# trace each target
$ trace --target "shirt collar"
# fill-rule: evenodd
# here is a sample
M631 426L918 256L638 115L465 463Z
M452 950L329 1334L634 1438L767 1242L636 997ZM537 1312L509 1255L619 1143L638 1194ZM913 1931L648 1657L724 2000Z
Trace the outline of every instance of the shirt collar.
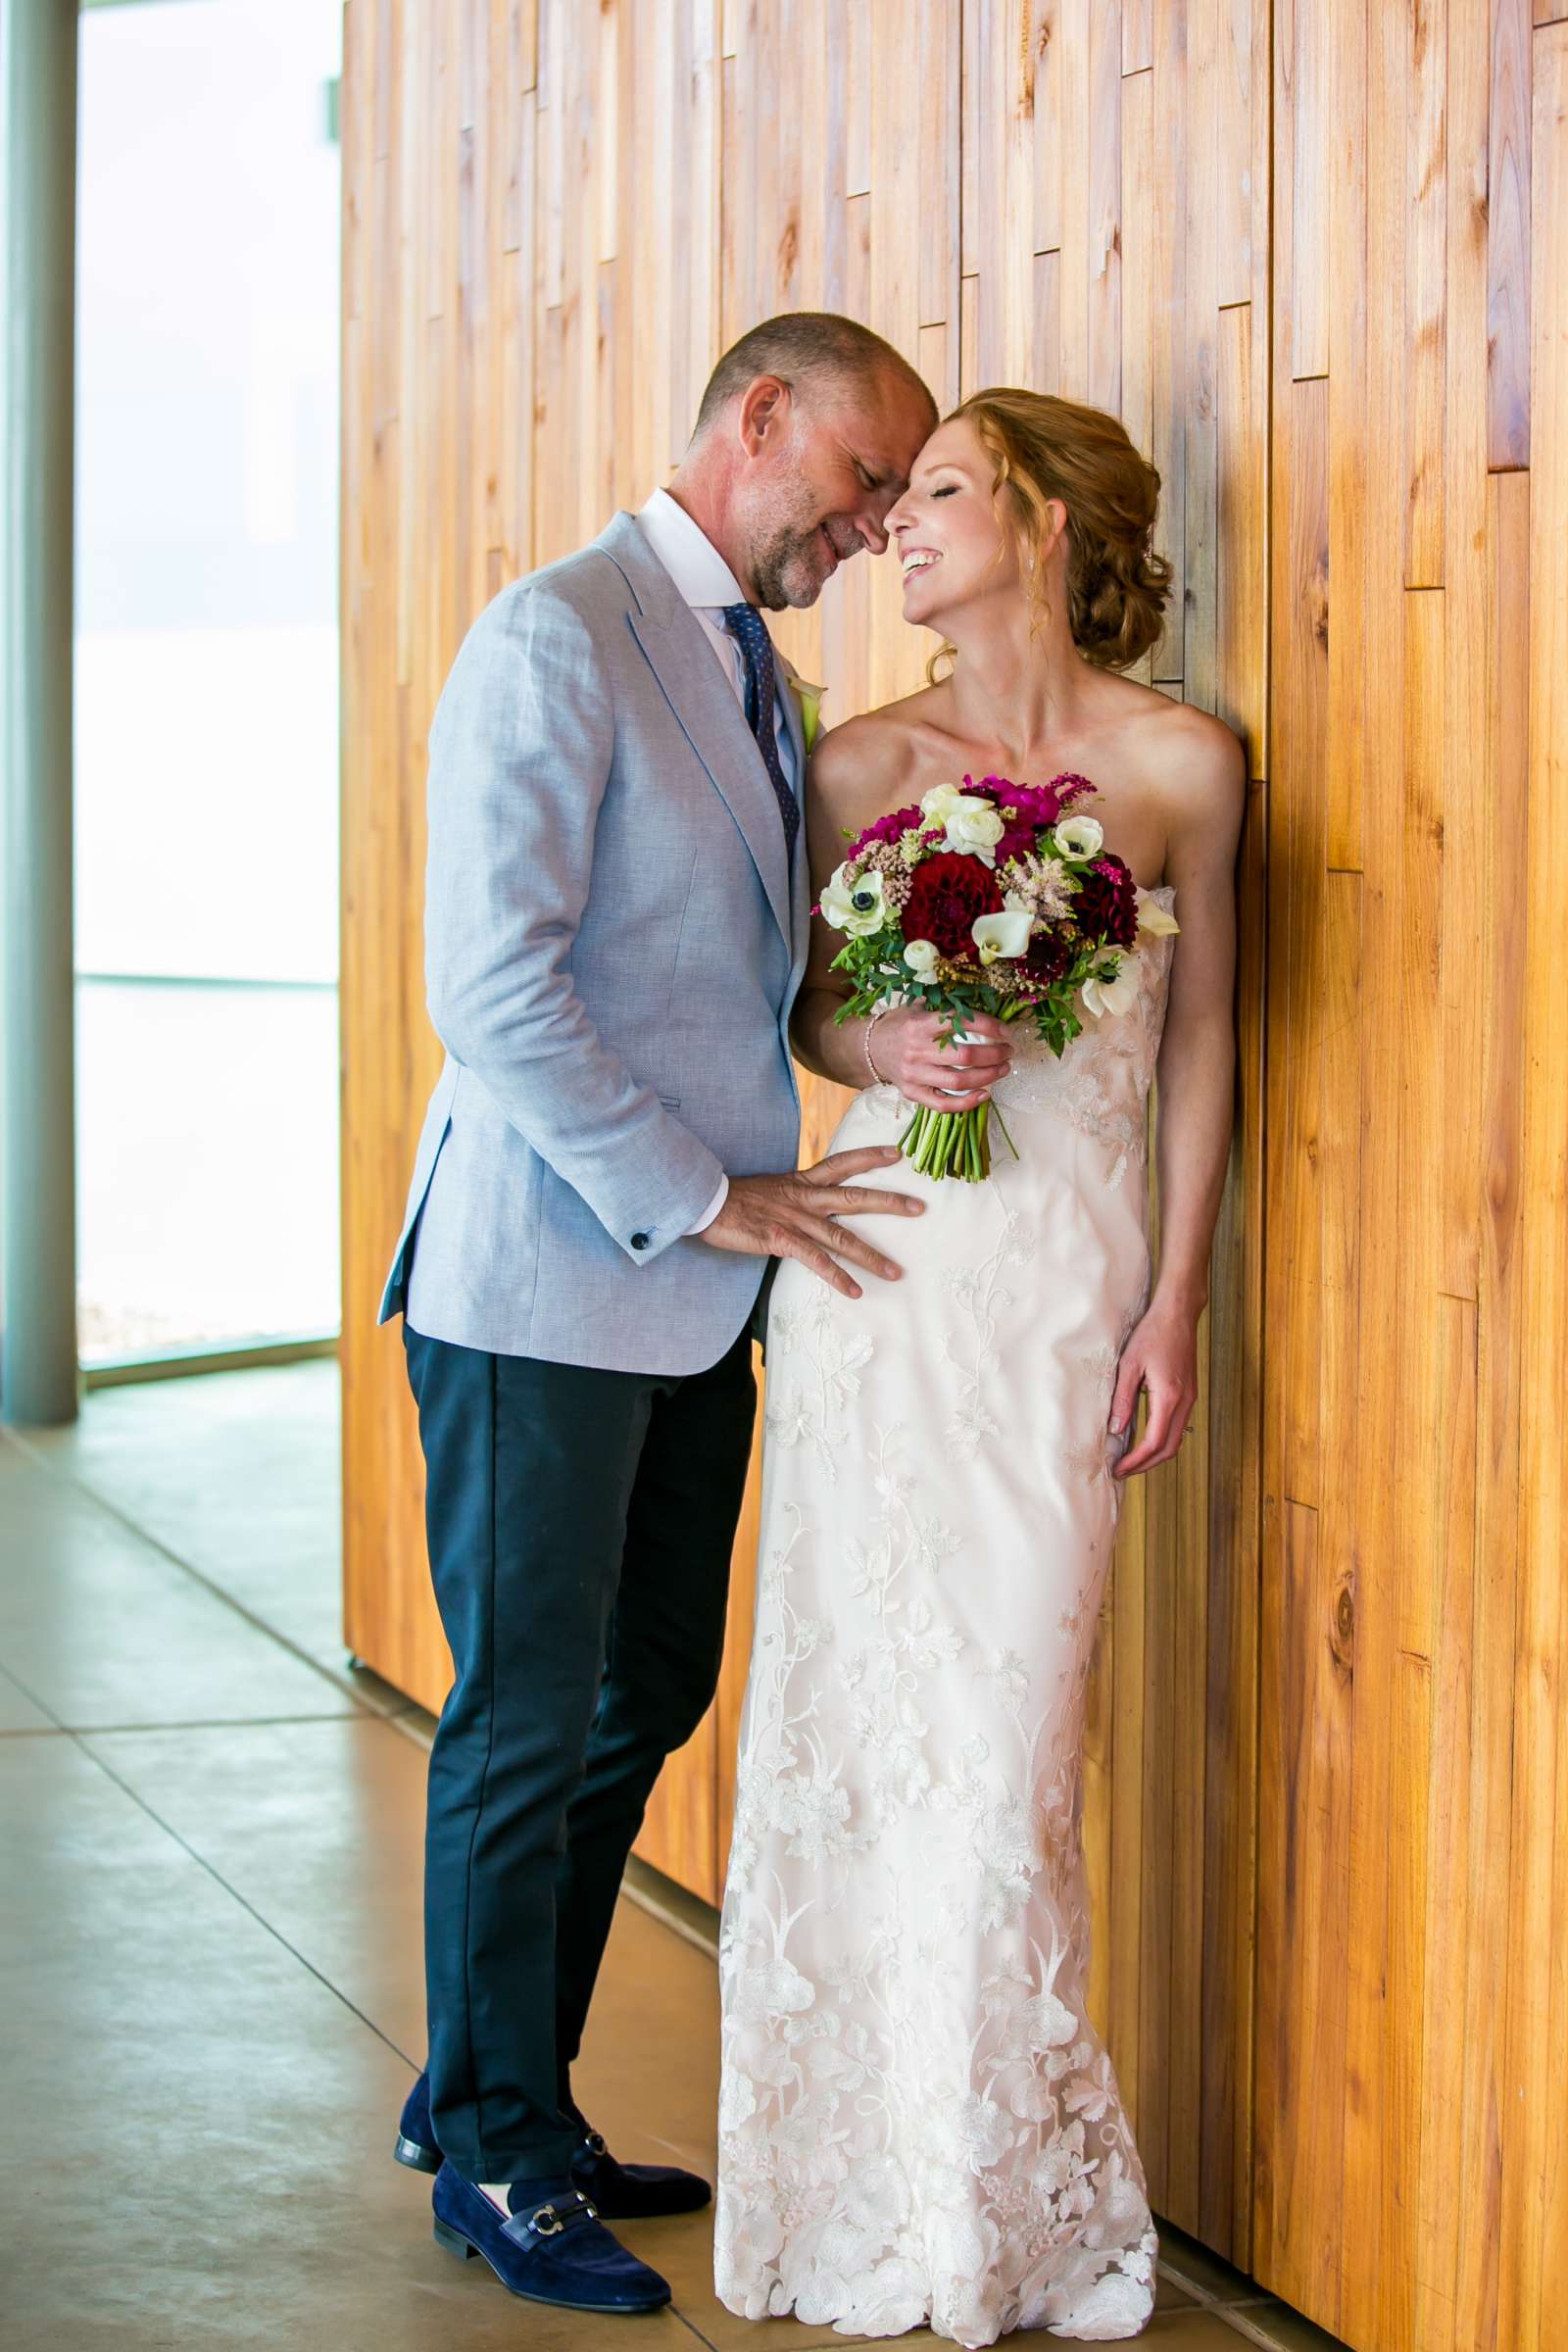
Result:
M728 564L698 524L666 490L657 489L641 509L638 519L655 556L670 577L678 593L691 608L713 609L746 602Z

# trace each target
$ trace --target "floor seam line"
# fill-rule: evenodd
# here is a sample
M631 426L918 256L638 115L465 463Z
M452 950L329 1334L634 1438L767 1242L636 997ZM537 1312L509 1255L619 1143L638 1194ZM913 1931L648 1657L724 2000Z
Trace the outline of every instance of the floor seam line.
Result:
M1262 2348L1262 2352L1284 2352L1278 2335L1267 2333L1261 2326L1249 2322L1224 2305L1213 2306L1229 2327L1240 2335Z
M672 2300L669 2307L671 2314L697 2337L698 2342L707 2348L707 2352L717 2352L717 2347Z
M17 1690L42 1713L56 1730L69 1734L69 1728L51 1706L14 1672L4 1661L0 1661L0 1670Z
M279 1728L334 1722L345 1723L362 1721L364 1713L341 1710L330 1713L291 1714L260 1717L246 1716L190 1719L169 1722L153 1720L110 1724L61 1723L60 1730L84 1739L199 1732L212 1730L241 1732L253 1729Z
M363 1713L390 1721L389 1715L348 1685L291 1638L279 1632L193 1563L137 1521L86 1480L58 1466L11 1427L5 1428L4 1435L38 1473L71 1488L209 1592L250 1626L301 1663Z
M87 1738L75 1733L66 1733L82 1753L268 1935L346 2009L416 2072L416 2062L368 2016L348 1995L317 1967L132 1786L90 1746Z

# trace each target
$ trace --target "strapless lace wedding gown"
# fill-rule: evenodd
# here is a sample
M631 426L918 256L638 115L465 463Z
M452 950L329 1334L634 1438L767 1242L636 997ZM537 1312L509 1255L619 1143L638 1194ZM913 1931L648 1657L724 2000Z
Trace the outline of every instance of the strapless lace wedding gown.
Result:
M851 1302L786 1261L770 1301L758 1608L721 1936L722 2078L715 2249L716 2291L731 2311L885 2337L921 2325L971 2348L1022 2328L1097 2341L1137 2335L1152 2309L1155 2243L1143 2176L1108 2056L1084 2010L1089 1930L1079 1826L1085 1690L1120 1496L1107 1422L1117 1360L1150 1294L1144 1114L1163 1022L1172 938L1143 935L1139 1001L1086 1028L1059 1061L1029 1033L996 1098L1020 1157L994 1127L991 1181L931 1183L903 1164L870 1181L922 1194L925 1216L885 1236L906 1274ZM896 1139L910 1110L891 1087L861 1093L838 1129L835 1150Z

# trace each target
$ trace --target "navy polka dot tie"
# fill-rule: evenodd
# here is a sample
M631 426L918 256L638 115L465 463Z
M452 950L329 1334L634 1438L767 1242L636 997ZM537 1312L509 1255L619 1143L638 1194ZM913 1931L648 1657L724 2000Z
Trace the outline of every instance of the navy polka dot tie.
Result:
M774 658L769 634L758 609L746 602L723 608L723 621L742 649L746 669L746 712L777 799L784 827L787 850L792 854L800 822L800 808L780 763L774 720L776 687Z

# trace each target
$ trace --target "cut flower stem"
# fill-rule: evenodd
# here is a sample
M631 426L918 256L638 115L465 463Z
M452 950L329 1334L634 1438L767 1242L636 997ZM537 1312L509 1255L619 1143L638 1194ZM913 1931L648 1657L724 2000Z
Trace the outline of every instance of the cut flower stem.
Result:
M989 1128L993 1105L987 1102L956 1112L945 1112L928 1105L919 1105L900 1139L900 1148L919 1171L938 1181L951 1177L973 1184L989 1177L991 1162ZM1019 1154L998 1110L997 1124L1015 1159Z

